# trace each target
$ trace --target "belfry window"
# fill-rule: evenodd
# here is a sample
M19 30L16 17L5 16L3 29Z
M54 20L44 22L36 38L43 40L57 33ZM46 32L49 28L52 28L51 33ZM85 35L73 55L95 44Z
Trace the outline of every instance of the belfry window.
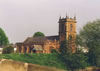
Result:
M71 23L70 26L70 31L72 32L73 25Z
M64 32L64 24L62 24L61 29L62 32Z

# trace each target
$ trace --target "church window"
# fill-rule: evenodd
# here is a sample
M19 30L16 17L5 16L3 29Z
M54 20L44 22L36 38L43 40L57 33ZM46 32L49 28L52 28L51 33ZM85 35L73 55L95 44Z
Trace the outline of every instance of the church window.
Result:
M70 31L72 32L73 25L71 23L70 26Z
M62 24L61 29L63 33L64 31L64 24Z

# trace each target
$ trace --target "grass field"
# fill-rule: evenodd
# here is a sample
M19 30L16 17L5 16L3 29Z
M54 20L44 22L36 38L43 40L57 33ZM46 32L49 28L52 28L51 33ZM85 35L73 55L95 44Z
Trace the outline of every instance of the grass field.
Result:
M66 66L62 60L60 56L61 55L54 53L56 54L1 54L0 57L2 59L11 59L17 61L25 62L29 63L42 65L45 66L55 67L61 69L67 69Z

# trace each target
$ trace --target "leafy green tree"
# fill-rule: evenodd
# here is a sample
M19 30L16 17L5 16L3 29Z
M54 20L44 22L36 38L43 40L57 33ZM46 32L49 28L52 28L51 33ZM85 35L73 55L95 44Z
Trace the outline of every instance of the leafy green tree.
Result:
M2 29L1 27L0 29L0 46L4 45L8 45L9 43L8 37L7 37L5 33Z
M12 46L8 46L8 47L3 48L3 52L1 53L5 54L9 54L14 52L14 48Z
M74 71L80 69L85 69L83 68L87 67L88 64L87 61L88 58L83 54L77 54L73 53L75 54L67 55L63 58L65 58L65 62L67 65L68 70L71 71L69 70Z
M89 50L88 55L90 64L94 65L95 66L100 67L100 45L96 45L95 43L95 46L91 47Z
M75 40L76 46L83 46L84 45L82 41L82 39L78 33L76 36L76 42Z
M83 46L90 48L89 49L88 55L90 63L93 65L98 66L100 66L100 63L98 63L100 59L100 20L95 20L97 21L89 22L87 23L80 32L80 34L79 35L82 41Z
M95 56L97 57L96 60L96 64L99 68L100 66L100 55Z
M72 53L71 48L68 47L68 40L65 40L61 42L59 50L61 54L65 55L68 54Z
M72 53L71 49L68 44L69 44L68 41L69 40L64 40L63 42L62 40L59 50L61 54L61 58L63 62L64 60L64 62L66 65L66 66L69 71L75 71L77 69L82 69L86 67L87 67L88 63L87 62L88 57L84 55L81 51L77 51L76 53Z
M44 37L45 36L44 33L40 32L36 32L33 36L34 37Z

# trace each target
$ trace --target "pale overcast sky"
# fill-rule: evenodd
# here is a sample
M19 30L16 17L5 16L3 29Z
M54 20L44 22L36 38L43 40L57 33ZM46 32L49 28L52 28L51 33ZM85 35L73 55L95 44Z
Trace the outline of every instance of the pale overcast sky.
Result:
M65 17L66 16L66 12L69 16L69 17L73 17L75 13L77 17L77 31L79 31L81 27L89 21L94 21L92 20L100 19L100 0L0 0L0 27L3 28L3 29L8 37L11 43L19 42L23 42L26 38L32 36L35 32L40 31L45 33L45 35L58 35L58 24L59 16Z

